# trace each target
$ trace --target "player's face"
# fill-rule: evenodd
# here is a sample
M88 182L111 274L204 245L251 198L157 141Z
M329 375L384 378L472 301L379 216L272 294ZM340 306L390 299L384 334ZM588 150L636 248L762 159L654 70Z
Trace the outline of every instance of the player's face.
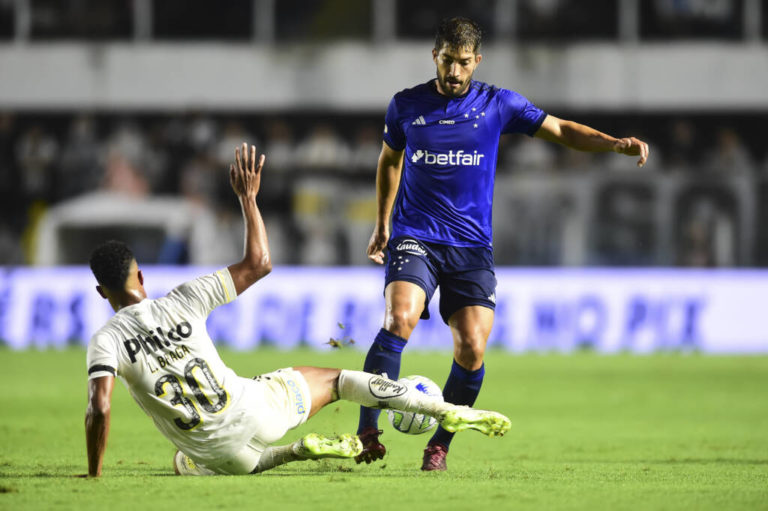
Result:
M450 97L459 97L467 91L475 69L482 59L482 55L474 53L470 48L458 49L445 45L438 50L432 49L433 59L437 68L437 82L439 92Z

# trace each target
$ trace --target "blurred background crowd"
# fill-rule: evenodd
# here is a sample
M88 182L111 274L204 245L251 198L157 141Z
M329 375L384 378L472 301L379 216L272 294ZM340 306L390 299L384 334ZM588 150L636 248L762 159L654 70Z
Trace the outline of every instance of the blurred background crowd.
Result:
M143 263L218 264L232 261L240 255L242 235L238 206L230 191L226 171L236 145L247 140L268 156L259 200L268 228L275 259L279 264L326 265L367 264L365 249L375 213L374 183L386 99L376 108L300 108L283 110L181 109L38 108L0 104L0 264L83 264L95 240L108 234L130 240ZM616 136L637 136L652 144L648 167L639 170L631 158L573 152L525 136L503 137L499 155L494 216L496 264L536 266L768 266L768 236L759 228L768 217L768 147L765 143L766 111L745 109L584 109L567 105L551 110L531 91L522 91L551 114L588 124ZM761 46L768 42L768 6L754 0L493 0L422 2L396 0L232 0L222 3L186 0L0 0L0 43L5 49L75 41L89 45L125 43L147 45L173 40L205 45L212 41L271 48L341 39L375 47L394 41L415 41L423 46L422 82L434 73L428 55L435 22L446 15L460 14L475 18L484 28L489 46L538 44L565 46L593 41L629 45L713 41L727 45ZM515 90L516 83L496 83Z

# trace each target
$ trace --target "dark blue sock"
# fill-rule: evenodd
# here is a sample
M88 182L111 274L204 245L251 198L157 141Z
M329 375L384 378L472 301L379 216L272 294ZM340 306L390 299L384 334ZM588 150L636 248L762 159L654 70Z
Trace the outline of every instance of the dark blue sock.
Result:
M443 390L443 396L445 401L453 404L472 406L475 402L481 388L485 372L484 364L478 369L474 371L467 370L461 366L454 360L451 369L450 373ZM442 444L447 448L449 447L454 434L449 432L438 426L437 430L429 442L429 445L438 444Z
M382 328L378 333L369 350L364 363L363 371L380 375L386 373L388 378L395 380L399 378L401 354L406 344L407 340ZM378 427L378 421L380 410L361 406L359 423L358 434L366 427Z

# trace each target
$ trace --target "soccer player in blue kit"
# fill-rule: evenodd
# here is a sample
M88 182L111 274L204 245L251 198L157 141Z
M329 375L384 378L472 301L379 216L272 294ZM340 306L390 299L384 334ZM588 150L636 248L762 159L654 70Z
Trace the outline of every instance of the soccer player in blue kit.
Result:
M472 406L479 393L484 375L483 353L493 324L496 283L492 245L491 217L494 179L500 134L523 133L585 152L613 152L639 157L638 166L644 166L649 152L648 144L635 138L615 138L587 126L548 115L518 93L471 79L480 61L481 30L475 22L465 18L450 18L440 22L432 54L438 77L394 95L385 116L384 141L377 168L377 220L367 250L369 259L384 265L384 248L388 249L385 276L385 323L372 343L365 360L363 371L387 375L391 380L399 377L401 353L420 318L428 318L427 306L438 284L441 288L439 312L452 331L455 358L443 390L446 402ZM387 450L379 441L379 410L361 407L358 433L365 448L355 461L369 463L384 456ZM439 426L424 451L422 471L446 470L446 457L453 435Z

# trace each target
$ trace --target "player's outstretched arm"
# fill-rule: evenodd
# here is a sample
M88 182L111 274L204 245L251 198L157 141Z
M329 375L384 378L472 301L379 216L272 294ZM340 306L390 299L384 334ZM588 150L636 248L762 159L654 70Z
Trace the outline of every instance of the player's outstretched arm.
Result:
M243 143L241 148L235 148L235 163L230 166L230 183L240 202L245 223L244 244L244 256L242 260L228 267L238 295L271 271L272 267L266 231L256 200L260 185L261 173L265 160L265 155L260 155L257 159L255 146Z
M621 138L619 139L603 133L588 126L571 121L560 119L548 114L535 136L551 142L556 142L574 149L589 152L607 152L611 151L630 156L640 156L636 164L640 167L644 166L650 153L648 144L634 137Z
M391 148L384 141L378 161L376 183L377 217L375 227L367 248L367 254L369 259L379 264L384 264L384 256L383 251L389 239L389 221L400 180L402 170L404 151L397 151Z
M111 407L111 398L114 385L114 376L104 376L89 380L88 389L88 405L85 418L86 439L88 460L88 477L97 477L101 475L103 459L110 427Z

